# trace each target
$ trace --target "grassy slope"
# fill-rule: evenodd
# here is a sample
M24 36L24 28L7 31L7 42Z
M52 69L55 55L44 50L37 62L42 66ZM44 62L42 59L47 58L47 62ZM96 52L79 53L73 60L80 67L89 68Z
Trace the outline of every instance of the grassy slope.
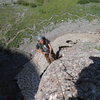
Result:
M10 47L18 47L21 42L23 38L28 37L31 39L32 37L32 35L36 34L41 30L39 29L43 29L43 27L47 26L52 22L56 24L56 23L60 23L62 20L66 21L69 19L74 20L82 17L89 20L100 17L100 3L93 3L82 5L78 4L79 0L44 0L44 3L40 6L35 7L37 8L33 8L29 6L16 5L12 6L10 5L3 7L0 8L0 27L2 31L0 33L0 38L4 44L4 45L8 45ZM33 0L28 1L31 2L33 2Z

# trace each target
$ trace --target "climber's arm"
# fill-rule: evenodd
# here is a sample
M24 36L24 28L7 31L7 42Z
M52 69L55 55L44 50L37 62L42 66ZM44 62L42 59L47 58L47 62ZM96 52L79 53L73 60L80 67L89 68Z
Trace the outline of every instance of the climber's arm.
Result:
M47 45L49 46L50 54L51 54L53 49L50 43Z

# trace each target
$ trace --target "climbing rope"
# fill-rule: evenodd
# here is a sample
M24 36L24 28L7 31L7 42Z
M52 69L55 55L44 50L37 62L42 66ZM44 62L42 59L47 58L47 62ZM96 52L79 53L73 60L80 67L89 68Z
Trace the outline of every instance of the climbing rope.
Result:
M57 79L57 81L59 85L63 98L63 100L65 100L65 98L63 90L61 84L59 80L58 75L54 66L54 72Z

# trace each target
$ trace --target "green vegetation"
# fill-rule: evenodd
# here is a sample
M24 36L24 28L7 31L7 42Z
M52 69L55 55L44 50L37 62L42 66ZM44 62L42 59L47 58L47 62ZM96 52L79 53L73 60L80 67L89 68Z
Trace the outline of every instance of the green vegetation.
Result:
M23 0L19 0L15 3L17 4L25 6L29 6L34 8L38 6L33 2L29 2L28 0L28 2Z
M95 47L96 50L100 50L100 47Z
M90 3L89 5L87 4L82 5L80 4L79 3L80 0L19 0L13 5L8 5L0 6L0 40L0 44L2 44L9 47L18 47L22 42L23 38L30 38L30 41L34 35L39 33L43 33L44 32L44 27L46 27L53 23L54 24L61 23L59 22L65 21L72 20L74 21L78 19L82 18L86 19L90 21L94 19L100 18L100 3ZM50 31L53 29L47 29L49 30L45 30L46 31ZM84 1L86 0L82 0ZM41 31L42 29L43 31Z
M95 3L100 3L100 0L81 0L77 3L84 4L92 2Z

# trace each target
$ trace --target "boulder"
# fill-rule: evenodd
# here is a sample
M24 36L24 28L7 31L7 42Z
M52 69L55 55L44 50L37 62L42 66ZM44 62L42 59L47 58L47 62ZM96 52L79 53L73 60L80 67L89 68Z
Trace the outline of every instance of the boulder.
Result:
M62 58L59 59L50 64L43 75L39 85L39 88L37 93L35 96L35 100L99 100L98 98L100 95L100 55L100 51L95 49L96 44L98 44L98 42L96 42L100 39L100 35L96 35L92 34L93 35L87 34L68 34L70 35L65 35L56 39L52 44L55 48L54 49L60 46L67 46L70 44L66 43L66 41L71 40L72 42L72 47L68 48L63 48L60 53L63 55ZM41 61L43 60L41 57ZM40 66L41 67L42 63Z

